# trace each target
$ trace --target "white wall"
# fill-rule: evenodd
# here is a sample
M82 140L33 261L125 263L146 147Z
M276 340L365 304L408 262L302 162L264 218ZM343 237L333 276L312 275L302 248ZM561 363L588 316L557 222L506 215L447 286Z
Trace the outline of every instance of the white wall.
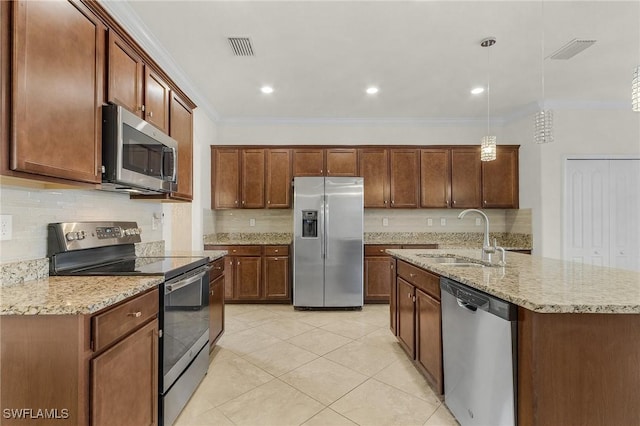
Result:
M567 155L640 155L640 115L629 110L599 110L555 109L554 114L554 142L548 144L536 145L533 141L533 117L529 116L511 123L505 129L505 136L520 144L520 207L532 208L532 219L534 250L535 254L547 257L562 259L564 162Z

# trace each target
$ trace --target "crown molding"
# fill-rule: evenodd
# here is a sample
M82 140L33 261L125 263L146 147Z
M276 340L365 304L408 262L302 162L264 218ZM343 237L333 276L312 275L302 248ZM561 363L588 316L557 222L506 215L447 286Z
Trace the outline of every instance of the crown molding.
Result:
M100 0L100 5L110 14L115 18L118 22L162 68L191 99L200 107L204 110L212 121L216 122L220 120L220 116L212 105L205 97L201 96L199 91L187 75L177 63L170 54L159 42L134 9L126 1Z

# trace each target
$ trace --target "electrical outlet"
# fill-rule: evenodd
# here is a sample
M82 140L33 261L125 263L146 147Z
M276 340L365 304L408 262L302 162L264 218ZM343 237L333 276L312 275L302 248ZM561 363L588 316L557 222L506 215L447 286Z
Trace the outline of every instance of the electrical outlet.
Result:
M446 227L446 218L440 218L440 226L444 227L445 225Z
M481 218L475 218L475 225L477 226L481 226L482 222L481 224Z
M0 215L0 240L12 240L12 215Z
M256 222L254 218L250 218L249 222L249 226L251 227L255 227Z
M431 218L427 218L427 226L433 226L433 219Z
M382 220L382 226L386 227L387 225L388 227L388 218L386 217L385 216Z

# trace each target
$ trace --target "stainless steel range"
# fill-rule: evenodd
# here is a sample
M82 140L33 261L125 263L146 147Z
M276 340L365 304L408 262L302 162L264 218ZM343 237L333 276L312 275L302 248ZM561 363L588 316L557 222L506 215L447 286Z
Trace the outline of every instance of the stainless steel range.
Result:
M141 241L140 235L141 231L136 222L76 222L48 224L48 253L51 275L163 275L165 280L160 288L159 339L159 424L171 426L208 370L209 309L208 304L209 273L207 257L136 257L134 244Z

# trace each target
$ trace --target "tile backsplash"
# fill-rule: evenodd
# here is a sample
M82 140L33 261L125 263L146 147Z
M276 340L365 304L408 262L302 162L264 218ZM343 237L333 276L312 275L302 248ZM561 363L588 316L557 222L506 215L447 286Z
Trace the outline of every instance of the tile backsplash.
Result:
M12 240L0 241L0 263L43 258L46 257L47 239L47 224L58 222L112 220L135 220L142 229L142 242L158 241L163 239L161 226L154 230L152 222L153 214L162 212L162 205L156 202L132 201L127 195L95 190L64 189L60 190L26 188L9 185L0 185L0 215L12 215Z
M453 209L366 209L364 216L364 232L423 232L440 233L463 232L483 232L483 225L476 225L476 219L480 216L471 214L460 220L456 217L463 210ZM205 235L216 233L237 233L248 232L252 233L269 232L292 232L293 210L269 210L240 209L230 210L205 211L204 217L205 223L203 228ZM526 208L521 210L483 210L489 217L491 232L505 232L531 234L531 210ZM251 226L251 218L256 222Z

